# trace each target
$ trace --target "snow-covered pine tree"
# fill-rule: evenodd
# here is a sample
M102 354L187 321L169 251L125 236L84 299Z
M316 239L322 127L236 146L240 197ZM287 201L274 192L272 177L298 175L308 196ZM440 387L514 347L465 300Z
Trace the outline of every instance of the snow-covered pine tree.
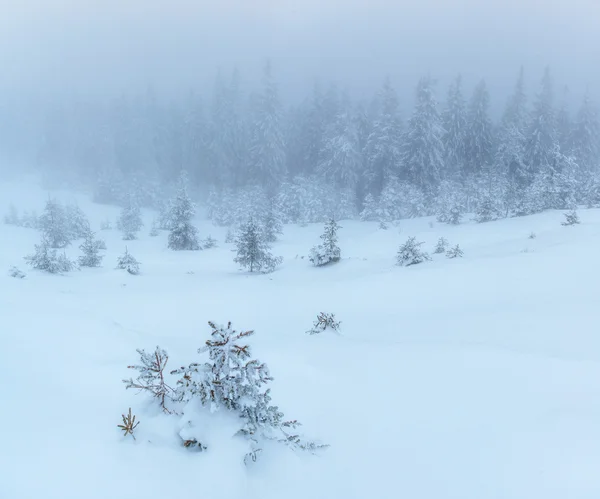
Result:
M572 141L573 123L572 125L568 101L568 97L569 91L566 85L563 90L563 97L560 105L556 113L556 139L562 151L565 152L572 153Z
M592 172L600 166L600 123L597 110L595 106L592 102L588 92L586 92L582 105L580 109L570 137L570 150L575 157L579 166L586 172Z
M141 229L143 225L140 208L131 193L128 197L126 202L121 211L117 224L118 228L123 234L123 240L133 240L137 238L137 234Z
M159 230L158 223L156 219L153 219L153 220L149 234L150 237L157 237L159 234Z
M264 238L264 234L260 226L252 219L241 225L236 236L236 256L233 261L252 272L270 273L284 260L280 257L274 257L270 252L270 247L268 243Z
M542 167L550 162L550 156L554 146L557 141L555 117L553 106L553 86L549 68L546 68L544 74L541 84L541 88L534 103L534 106L531 114L528 128L525 134L524 157L524 162L527 167L529 175L532 177L538 173Z
M322 312L317 315L316 321L315 320L311 329L305 332L310 335L319 334L329 329L338 334L340 329L341 321L335 321L335 314Z
M139 275L139 269L140 263L128 252L128 248L126 246L125 253L117 258L117 269L125 270L129 273L133 275Z
M268 201L266 212L263 217L262 224L265 240L269 243L277 241L278 235L283 234L283 224L281 218L281 207L277 198L273 198Z
M39 218L39 224L45 240L50 248L65 248L71 241L70 236L69 225L66 216L64 207L54 199L48 198L43 214Z
M281 105L279 99L277 86L273 78L270 63L266 64L263 77L263 92L257 98L254 122L252 127L249 153L250 155L250 175L253 180L267 186L271 190L278 186L285 174L286 163L284 138L283 134Z
M412 116L409 121L402 150L402 176L427 193L433 192L444 175L444 148L443 139L445 132L442 126L440 117L433 91L433 81L428 77L422 77L418 84L416 96L417 100L416 106Z
M333 218L325 224L324 233L320 236L322 243L317 246L312 248L309 255L309 259L314 266L322 266L340 261L341 255L341 251L337 244L337 232L340 227Z
M209 249L213 248L217 246L217 240L211 237L211 235L208 235L208 237L202 241L202 249Z
M179 187L175 199L170 202L171 207L169 219L170 232L168 238L168 248L175 250L199 250L200 246L198 238L198 229L191 223L195 214L195 205L191 200L187 192L188 180L187 173L182 170L179 180Z
M99 253L104 241L96 239L95 234L88 225L83 243L79 247L83 253L78 260L81 267L99 267L103 258Z
M370 193L368 193L364 201L363 205L363 209L360 214L360 219L363 221L378 221L377 212L377 208L378 204L374 196Z
M460 74L451 85L448 92L446 107L442 115L442 121L445 132L443 136L443 140L445 152L446 170L445 174L447 178L451 178L462 172L467 159L467 117L466 106L462 91L462 79Z
M443 181L440 185L437 197L437 221L455 225L459 225L464 211L464 197L461 185L455 182Z
M575 225L580 223L580 221L576 210L572 210L564 214L565 219L561 224L561 225L566 226L570 226Z
M450 259L457 258L462 258L464 255L464 253L460 248L458 244L457 245L453 247L449 250L446 253L446 257Z
M438 240L434 249L434 253L436 254L440 254L445 253L449 245L449 242L444 237L440 237Z
M402 266L409 266L421 263L432 259L429 254L420 249L424 242L417 242L415 237L410 237L399 249L397 255L397 265Z
M475 89L471 100L468 119L468 124L466 144L468 160L465 165L465 175L474 175L478 174L492 163L493 144L492 129L492 125L489 115L489 94L484 80L481 80Z
M64 253L58 254L56 249L52 248L49 240L43 235L40 244L35 246L35 252L32 254L25 257L25 261L34 269L45 271L49 273L61 273L71 271L75 269L75 263L69 259Z
M387 181L398 174L401 162L401 152L402 124L399 113L399 107L397 95L387 77L379 96L381 102L380 111L374 122L363 152L365 165L364 177L366 192L378 197Z

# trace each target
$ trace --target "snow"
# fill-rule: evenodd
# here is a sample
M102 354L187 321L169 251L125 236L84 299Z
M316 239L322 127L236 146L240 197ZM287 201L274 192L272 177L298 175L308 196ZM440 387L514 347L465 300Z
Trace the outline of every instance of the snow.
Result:
M600 236L600 210L580 210L581 225L562 227L563 213L558 211L482 224L445 225L430 217L408 220L382 231L376 223L343 221L338 235L343 260L327 268L312 268L306 256L322 232L322 225L288 226L272 250L285 260L272 275L251 275L238 271L231 245L223 242L226 230L197 219L200 237L212 234L219 246L205 251L174 252L167 249L167 232L153 238L147 235L154 213L146 212L139 240L124 242L117 230L97 232L108 244L103 266L55 276L26 269L23 258L39 240L39 232L0 224L0 378L3 384L0 418L0 498L116 499L189 497L230 498L457 498L464 499L597 498L600 494L600 338L596 330L600 268L596 265ZM228 437L238 425L218 413L205 420L212 444L206 453L184 450L178 443L179 419L166 416L144 395L125 389L121 380L134 374L126 366L137 362L136 348L154 349L157 344L169 351L171 369L198 360L196 351L209 336L208 320L257 331L252 340L254 354L271 368L273 401L291 418L297 418L305 435L332 445L319 456L295 454L283 446L268 448L254 466L243 467L243 445ZM464 250L464 258L452 260L433 254L433 261L405 268L394 265L397 248L412 235L431 253L440 236ZM48 193L28 184L0 183L0 210L12 202L21 210L42 209ZM118 208L93 204L85 197L63 192L51 193L63 202L77 201L97 231L101 221L118 217ZM318 312L334 313L343 325L341 334L305 335ZM113 269L126 244L142 265L139 277ZM140 422L135 441L116 428L129 406ZM26 271L26 279L14 279L6 273L13 264ZM71 259L79 256L78 243L66 249Z

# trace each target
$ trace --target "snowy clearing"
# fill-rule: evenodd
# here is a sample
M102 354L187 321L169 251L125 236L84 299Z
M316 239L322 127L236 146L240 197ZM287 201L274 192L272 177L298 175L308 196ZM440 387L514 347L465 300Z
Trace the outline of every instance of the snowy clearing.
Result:
M467 499L596 498L600 496L600 338L597 334L600 230L600 210L581 210L581 225L563 228L561 211L482 224L444 225L431 218L411 219L381 231L375 223L340 221L341 262L321 269L311 266L307 257L323 230L322 225L286 226L272 253L285 259L279 270L264 276L238 271L231 244L224 244L225 230L198 220L200 236L217 238L218 247L202 251L176 252L167 249L166 233L149 237L153 213L145 212L140 240L124 242L117 230L99 231L101 221L119 215L116 207L95 205L79 195L76 199L107 246L103 266L56 276L29 270L22 259L40 239L38 231L0 224L0 334L0 374L4 382L3 410L0 414L0 498L155 499L181 497L281 499L310 498L454 498ZM131 375L126 366L137 361L136 348L162 347L169 351L171 369L196 360L196 351L209 336L208 320L257 331L252 340L255 355L268 364L274 378L272 399L288 415L302 422L305 435L332 445L318 456L299 455L279 446L268 449L257 464L246 469L227 422L218 420L211 430L215 444L207 453L192 453L177 442L177 419L162 415L148 396L125 390L121 380ZM412 235L431 253L439 236L461 246L465 257L452 260L433 254L433 261L405 268L394 265L397 248ZM44 192L21 184L0 184L0 210L12 203L26 210L43 209ZM306 335L318 312L333 312L341 322L341 334ZM139 419L135 440L123 437L116 426L130 406ZM126 246L141 264L139 277L114 268ZM27 273L24 279L11 278L6 272L13 264ZM77 242L65 250L75 259L79 253ZM57 192L57 199L72 201L75 195Z

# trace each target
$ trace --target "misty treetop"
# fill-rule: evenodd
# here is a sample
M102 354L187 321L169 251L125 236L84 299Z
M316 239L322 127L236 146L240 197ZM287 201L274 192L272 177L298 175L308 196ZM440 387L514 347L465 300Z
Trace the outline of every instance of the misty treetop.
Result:
M37 164L48 180L62 180L90 189L96 201L124 206L151 206L169 214L165 200L177 198L177 178L182 170L189 172L189 198L205 201L208 215L218 225L237 226L251 217L259 222L274 216L282 223L324 222L330 219L358 218L386 223L404 217L436 214L442 220L459 224L463 213L476 213L480 222L552 208L571 209L573 204L600 205L600 121L596 107L587 93L575 113L570 111L562 92L556 99L552 74L548 68L528 96L525 71L519 71L501 118L496 123L490 113L490 103L494 98L483 79L470 91L459 76L445 90L429 75L417 82L412 110L409 102L401 102L388 78L371 100L355 101L340 87L315 85L303 101L290 108L281 100L275 70L266 64L259 88L246 89L241 74L218 72L212 96L191 92L182 98L164 100L151 90L135 95L124 95L111 102L79 101L39 111L39 125L34 119L27 135L6 145L5 150L14 155L34 150ZM51 205L42 217L52 246L64 246L66 242L55 237L56 211ZM156 223L164 230L163 217Z

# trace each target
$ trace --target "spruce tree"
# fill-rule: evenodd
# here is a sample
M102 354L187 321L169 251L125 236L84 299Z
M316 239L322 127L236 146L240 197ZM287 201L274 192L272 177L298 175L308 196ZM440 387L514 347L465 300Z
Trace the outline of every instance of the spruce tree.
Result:
M175 250L199 250L200 246L198 238L198 229L191 223L195 214L195 205L191 200L187 191L188 180L186 171L182 171L180 176L178 189L176 197L170 203L169 225L170 231L168 238L168 248Z
M467 151L468 161L465 172L467 174L479 174L486 167L492 164L493 141L492 134L492 125L489 115L489 94L484 80L482 80L475 88L470 105L468 122L467 143Z
M337 231L341 228L334 219L330 219L325 225L324 232L320 237L323 242L319 245L312 248L310 252L309 259L314 266L322 266L340 261L341 256L341 251L337 244Z
M117 224L118 228L123 234L123 240L133 240L137 238L137 234L141 229L143 225L140 209L134 197L130 194L127 199L126 203L122 209Z
M597 110L588 93L586 93L571 134L570 143L570 150L575 157L579 166L586 172L590 172L596 169L600 164L600 123Z
M126 246L125 253L117 258L117 269L125 270L129 273L133 275L139 275L139 269L140 263L128 252L128 248Z
M430 193L436 188L444 174L444 147L443 142L444 132L433 91L433 81L428 77L423 77L419 82L417 89L417 101L415 109L409 123L404 142L402 158L403 169L402 176L424 191Z
M99 267L103 258L99 253L103 245L103 241L96 239L95 234L88 225L83 243L79 247L83 253L79 258L79 265L83 267Z
M462 77L459 75L449 88L446 106L442 116L442 120L445 131L443 138L445 151L446 171L446 177L452 177L463 171L467 158L467 116L466 107L462 91Z
M50 242L44 234L40 243L41 244L35 246L35 252L32 254L25 257L25 260L32 268L50 273L60 273L72 271L76 268L75 263L68 258L65 254L58 254L56 249L52 248Z
M266 240L260 226L251 219L249 221L241 225L236 236L236 255L234 261L251 272L257 272L268 273L273 271L282 261L282 257L274 257L270 252L270 247Z
M46 204L45 209L39 220L39 225L46 241L50 248L63 248L71 243L69 226L64 207L55 200L49 198Z
M424 243L422 242L417 242L415 237L410 237L399 249L397 255L397 265L402 266L409 266L421 263L425 261L432 260L430 256L420 248Z

